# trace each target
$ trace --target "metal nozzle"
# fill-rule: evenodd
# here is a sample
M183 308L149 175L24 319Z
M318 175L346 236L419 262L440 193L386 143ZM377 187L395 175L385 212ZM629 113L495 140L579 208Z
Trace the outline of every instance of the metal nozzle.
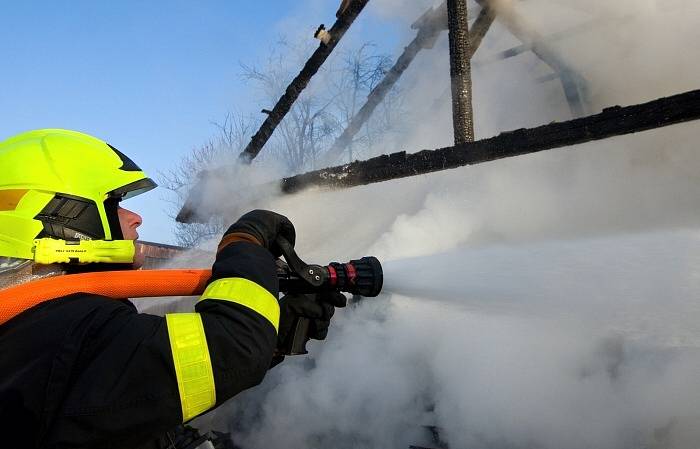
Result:
M287 293L316 293L321 291L334 290L367 297L377 297L381 291L383 284L383 272L380 261L375 257L364 257L358 260L352 260L347 263L332 263L326 266L308 265L304 274L310 274L314 279L314 284L304 279L285 265L278 267L278 277L280 285L280 291Z

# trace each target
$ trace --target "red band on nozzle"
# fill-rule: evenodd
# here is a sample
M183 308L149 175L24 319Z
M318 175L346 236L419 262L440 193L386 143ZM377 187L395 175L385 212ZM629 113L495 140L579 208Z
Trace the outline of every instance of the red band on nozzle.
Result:
M347 279L348 285L355 285L357 274L355 267L351 264L349 263L345 265L347 275Z
M327 268L329 273L329 283L330 287L335 287L337 284L337 272L333 266L329 265Z

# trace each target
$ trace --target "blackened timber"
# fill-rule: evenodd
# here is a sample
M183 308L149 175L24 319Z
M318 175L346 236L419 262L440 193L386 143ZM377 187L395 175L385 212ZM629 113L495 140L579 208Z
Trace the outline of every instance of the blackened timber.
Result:
M469 27L466 0L447 0L450 59L450 69L452 92L454 143L458 145L474 140L474 131L472 101L471 61L469 55Z
M331 38L327 44L321 43L318 48L309 59L301 71L288 86L285 92L271 111L256 134L252 137L251 141L240 155L242 161L249 162L257 156L269 139L276 128L289 111L296 100L332 52L338 43L366 5L369 0L350 0L340 16L329 31Z
M607 108L602 113L559 123L553 123L530 129L521 129L504 133L491 138L455 146L409 154L402 152L382 156L341 166L311 172L283 179L280 186L283 193L294 193L309 187L345 188L423 174L558 148L565 147L627 134L639 132L700 119L700 89L642 104L624 107L618 106Z
M488 3L484 3L484 4L469 32L469 59L471 60L480 46L482 41L495 19L495 13Z

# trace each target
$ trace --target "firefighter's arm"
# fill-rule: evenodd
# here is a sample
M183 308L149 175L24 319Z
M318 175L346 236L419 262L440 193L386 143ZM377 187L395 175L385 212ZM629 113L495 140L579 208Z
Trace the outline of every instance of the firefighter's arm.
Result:
M218 253L212 272L212 280L196 305L196 311L201 317L212 368L213 380L216 388L215 405L219 404L241 391L261 382L270 365L276 345L280 313L275 259L267 249L252 243L238 242L229 245ZM188 404L183 403L183 412L185 420L201 412L185 410ZM171 325L173 317L168 316L168 325L172 340L173 329ZM187 385L179 381L181 387Z
M49 442L68 447L107 447L116 442L134 447L145 440L159 436L175 426L209 410L241 391L260 383L269 367L276 343L276 327L279 320L279 307L277 303L277 281L274 258L265 248L253 243L236 242L219 253L215 271L223 276L213 280L197 304L195 313L174 313L161 317L137 313L133 307L109 298L86 296L83 302L94 311L75 329L76 337L69 340L82 342L82 347L67 350L81 352L72 371L73 379L51 379L57 383L71 383L71 388L65 398L49 397L50 404L61 405L48 436ZM65 373L66 369L56 369L56 373Z
M260 244L274 241L273 230L266 235L254 235L255 227L263 227L254 223L249 229L241 230L233 225L223 239L212 270L212 279L192 313L167 314L165 318L136 313L124 305L109 299L102 309L107 318L96 320L85 352L91 354L81 367L55 427L54 441L87 444L91 447L101 447L101 441L134 441L165 432L175 425L189 420L223 402L240 391L260 383L269 367L276 344L279 320L278 289L275 258L268 248ZM266 211L257 211L255 218L271 218ZM293 242L294 236L292 227L285 237ZM244 235L252 235L255 239L251 240ZM240 238L229 237L238 233Z
M293 243L295 239L294 227L286 217L268 211L256 210L246 214L230 227L224 235L218 249L209 284L196 306L196 314L174 314L166 316L168 330L182 411L182 420L186 421L221 403L242 390L260 383L270 365L276 345L280 314L275 257L280 255L275 243L280 235Z

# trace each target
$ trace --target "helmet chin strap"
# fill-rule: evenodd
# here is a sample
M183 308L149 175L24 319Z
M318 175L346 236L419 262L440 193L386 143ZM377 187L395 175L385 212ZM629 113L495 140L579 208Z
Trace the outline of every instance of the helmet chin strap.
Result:
M118 211L121 198L111 197L104 201L104 206L107 218L111 233L112 240L123 240L123 234L121 229L121 225L119 219Z

